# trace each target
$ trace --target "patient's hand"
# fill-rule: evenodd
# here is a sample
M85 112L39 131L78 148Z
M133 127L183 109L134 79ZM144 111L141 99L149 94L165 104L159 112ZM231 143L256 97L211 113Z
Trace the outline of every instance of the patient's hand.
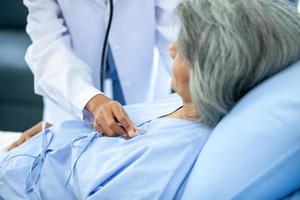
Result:
M21 134L20 138L14 142L8 147L7 151L9 151L19 146L25 142L32 137L36 135L40 132L42 131L42 122L40 122L38 123L29 129L25 131L25 132ZM53 125L46 122L46 124L45 128L47 128Z

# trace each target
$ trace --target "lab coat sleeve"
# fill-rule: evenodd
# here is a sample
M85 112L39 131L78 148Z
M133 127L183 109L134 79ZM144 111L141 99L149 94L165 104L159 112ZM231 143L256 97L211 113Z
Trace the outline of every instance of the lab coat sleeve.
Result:
M87 64L76 56L76 54L72 49L71 38L59 7L55 0L24 0L24 3L28 9L29 13L27 20L27 33L31 36L32 43L29 47L26 54L25 59L34 75L35 89L36 93L50 99L76 118L84 119L86 111L84 109L87 102L93 97L101 92L93 86L92 82L91 69Z
M171 43L176 41L177 35L179 31L179 21L177 17L176 10L176 8L180 0L156 0L156 10L155 8L156 16L156 46L159 52L159 55L161 62L168 72L171 74L171 70L172 60L169 54L168 50L169 46Z

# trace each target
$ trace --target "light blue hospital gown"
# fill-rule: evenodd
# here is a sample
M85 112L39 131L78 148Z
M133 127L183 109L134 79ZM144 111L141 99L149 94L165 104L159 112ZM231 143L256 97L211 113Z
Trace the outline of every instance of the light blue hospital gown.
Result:
M176 95L171 95L170 98L157 103L133 105L124 107L136 125L152 120L140 127L141 134L129 140L119 137L103 137L88 124L78 121L69 121L45 130L10 153L0 157L0 198L11 200L26 199L66 200L73 199L111 199L115 200L138 199L172 199L177 198L188 175L211 130L195 122L184 120L168 118L156 118L169 113L181 106L180 98Z

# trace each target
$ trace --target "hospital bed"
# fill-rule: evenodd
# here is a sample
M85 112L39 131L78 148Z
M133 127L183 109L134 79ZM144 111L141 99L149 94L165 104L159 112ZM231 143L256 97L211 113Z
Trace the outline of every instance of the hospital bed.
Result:
M300 192L296 192L300 187L300 78L300 61L286 70L273 77L257 87L244 97L224 119L216 126L198 158L188 179L186 180L184 189L181 193L182 199L221 199L279 199L291 194L291 199L300 199ZM18 133L0 132L0 139L1 149L6 148L2 144L7 144L16 139L19 135Z
M261 84L244 97L224 119L216 126L199 156L189 176L186 180L183 188L179 193L180 199L186 200L201 199L209 200L238 199L286 199L295 200L300 199L300 61L292 66ZM0 145L4 141L15 140L18 134L12 133L0 134Z

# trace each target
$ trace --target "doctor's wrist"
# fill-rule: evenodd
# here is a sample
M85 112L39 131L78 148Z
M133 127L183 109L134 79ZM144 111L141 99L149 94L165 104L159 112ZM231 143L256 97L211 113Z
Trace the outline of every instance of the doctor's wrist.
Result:
M111 101L113 100L109 98L102 94L99 94L93 97L93 98L89 100L85 107L85 109L89 111L93 114L94 114L98 107L102 105Z

